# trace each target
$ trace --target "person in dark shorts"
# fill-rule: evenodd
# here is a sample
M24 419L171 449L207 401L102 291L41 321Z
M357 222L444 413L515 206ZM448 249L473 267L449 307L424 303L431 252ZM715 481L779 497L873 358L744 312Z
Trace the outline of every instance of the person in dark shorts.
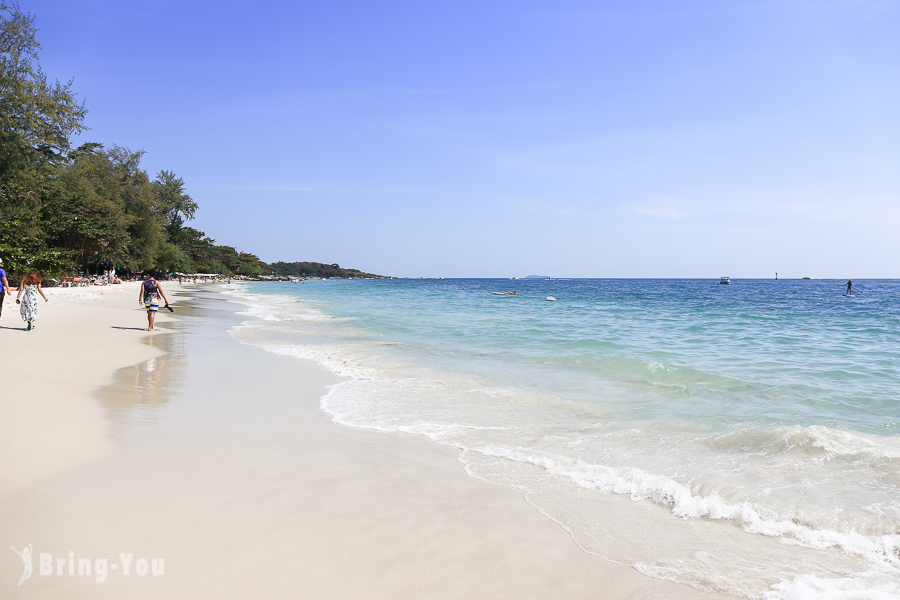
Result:
M853 284L852 280L848 280L848 281L846 285L846 295L849 296L851 295L852 285Z
M153 331L155 318L157 312L159 308L159 301L160 295L167 305L168 303L167 299L158 282L155 280L154 273L151 271L147 273L139 291L139 304L143 304L147 308L148 322L148 331Z

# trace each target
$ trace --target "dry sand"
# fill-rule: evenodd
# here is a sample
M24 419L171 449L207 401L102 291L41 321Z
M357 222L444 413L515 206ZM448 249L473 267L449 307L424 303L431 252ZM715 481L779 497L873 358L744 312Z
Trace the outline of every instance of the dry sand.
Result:
M30 543L34 551L32 575L18 586L24 563L10 548L0 555L0 598L397 598L496 598L695 599L720 597L644 576L627 566L612 564L580 551L566 532L525 503L522 492L467 477L454 450L415 436L352 429L336 425L318 408L318 400L336 377L314 365L234 342L226 330L242 319L222 296L201 285L188 301L183 297L175 318L160 312L158 332L149 335L134 285L84 290L51 290L50 303L41 304L36 331L27 333L9 302L0 329L0 359L5 377L0 413L0 443L4 444L0 485L0 538L18 551ZM52 574L41 574L40 554L52 556ZM78 575L79 558L91 564L91 575ZM105 559L107 567L104 582L96 571ZM140 559L147 559L148 574L139 575ZM179 286L163 284L170 300ZM122 573L130 553L129 575ZM75 575L69 575L70 551Z

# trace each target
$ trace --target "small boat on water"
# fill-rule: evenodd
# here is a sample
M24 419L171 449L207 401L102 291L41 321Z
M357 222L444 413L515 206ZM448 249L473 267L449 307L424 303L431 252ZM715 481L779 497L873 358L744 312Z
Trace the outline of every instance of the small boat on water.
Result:
M491 291L492 295L503 296L511 296L518 295L518 291L508 291L504 292L492 292Z
M545 298L547 299L545 300L550 301L557 301L558 299L558 298L551 296L549 296Z
M720 278L719 284L730 284L730 277L724 276Z
M808 277L805 276L801 278L804 280L809 280L812 278Z

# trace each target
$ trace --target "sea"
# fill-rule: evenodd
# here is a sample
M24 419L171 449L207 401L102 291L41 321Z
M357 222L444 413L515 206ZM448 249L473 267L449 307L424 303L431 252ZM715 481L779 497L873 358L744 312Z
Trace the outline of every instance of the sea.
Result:
M321 399L321 408L341 425L419 435L458 449L460 462L471 477L520 489L538 511L564 528L584 551L655 577L740 597L770 599L900 599L900 280L856 280L852 297L843 297L845 280L733 280L728 286L711 279L422 279L328 280L231 284L227 292L245 307L246 320L232 331L233 338L277 354L315 361L341 377Z

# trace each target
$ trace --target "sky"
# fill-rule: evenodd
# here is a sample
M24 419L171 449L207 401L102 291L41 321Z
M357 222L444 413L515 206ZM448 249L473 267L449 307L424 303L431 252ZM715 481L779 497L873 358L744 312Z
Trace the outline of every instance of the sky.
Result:
M221 242L269 261L318 261L385 275L439 277L622 277L843 278L900 278L900 0L861 0L393 1L21 0L21 7L35 15L43 67L50 77L68 81L89 110L82 140L146 151L142 166L153 176L163 168L177 173L200 208L193 225Z

